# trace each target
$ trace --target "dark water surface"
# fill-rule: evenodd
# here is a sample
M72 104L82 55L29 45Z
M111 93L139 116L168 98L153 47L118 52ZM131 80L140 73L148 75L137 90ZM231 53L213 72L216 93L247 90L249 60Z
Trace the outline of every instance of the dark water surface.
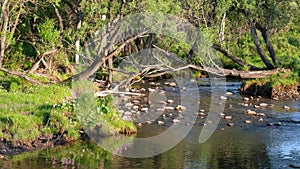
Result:
M300 161L300 101L290 100L275 101L268 99L259 99L255 98L249 101L244 101L238 90L240 82L226 82L228 83L218 85L218 87L226 87L226 91L231 91L234 95L228 97L225 107L224 114L231 115L233 119L229 121L221 119L217 129L212 136L204 144L199 144L197 139L205 122L205 119L198 118L189 134L176 146L172 149L164 153L154 157L137 159L120 157L105 151L91 142L80 141L64 146L58 146L50 149L28 152L12 156L8 156L0 160L0 168L10 169L21 168L44 169L49 168L110 168L114 169L121 168L150 168L169 169L184 168L219 168L223 169L232 168L244 169L269 168L275 169L290 168L290 164L299 165ZM200 96L200 108L208 111L210 103L210 91L213 90L209 84L208 80L199 80ZM168 128L168 124L159 127L155 120L153 124L145 125L139 129L138 137L147 137L158 134ZM254 110L259 113L265 113L264 122L258 122L259 117L248 116L244 112L249 109ZM253 106L262 102L275 105L271 108L267 107L253 108ZM267 123L280 123L280 126L268 126ZM177 92L174 90L170 97L176 98ZM226 126L228 122L235 123L233 127ZM164 86L163 89L167 91L172 91L171 88ZM244 120L251 120L253 124L246 124ZM283 106L290 106L289 110L283 109ZM196 89L191 89L191 93ZM246 103L248 106L242 105Z

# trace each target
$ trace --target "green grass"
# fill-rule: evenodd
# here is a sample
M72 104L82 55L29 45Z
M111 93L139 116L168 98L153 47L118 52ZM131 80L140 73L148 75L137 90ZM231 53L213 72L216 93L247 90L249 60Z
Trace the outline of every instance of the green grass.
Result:
M280 73L273 75L268 78L260 79L254 79L246 81L246 83L251 84L257 83L256 84L261 86L264 85L268 88L270 89L277 86L285 86L296 85L299 83L299 79L298 72L289 72L285 73Z
M0 139L8 141L32 141L40 136L50 138L54 136L62 136L69 139L77 139L81 136L79 132L82 128L78 119L74 111L77 103L71 95L71 89L69 86L52 84L53 85L39 85L41 86L32 85L21 79L13 77L0 73L0 130ZM111 100L107 98L102 101L97 98L93 97L91 99L95 100L96 106L99 107L96 117L100 120L102 119L107 122L108 126L116 131L126 129L135 129L134 123L123 121L118 113L111 104Z
M55 110L52 105L61 102L71 95L70 90L66 87L57 85L43 86L36 86L26 83L21 79L16 78L12 77L8 77L5 81L10 83L10 87L0 89L0 126L2 129L0 133L0 138L8 140L14 140L31 141L43 134L48 125L47 122L51 116L51 112ZM4 77L0 76L3 82Z

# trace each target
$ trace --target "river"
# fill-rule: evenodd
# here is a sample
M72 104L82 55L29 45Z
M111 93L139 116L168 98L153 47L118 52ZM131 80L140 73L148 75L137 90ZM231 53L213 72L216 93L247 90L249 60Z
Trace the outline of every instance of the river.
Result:
M80 141L62 146L56 146L52 148L41 150L22 153L17 155L7 156L3 159L0 159L0 168L10 169L25 168L39 169L56 168L110 168L115 169L120 168L124 169L143 168L177 169L181 168L185 169L194 168L230 168L247 169L268 168L275 169L296 167L300 165L300 100L284 100L278 101L262 98L250 98L248 102L243 99L247 96L241 96L238 90L241 84L240 82L229 82L216 85L220 88L224 87L228 91L232 93L224 103L224 113L229 116L233 116L231 120L221 119L213 135L204 143L198 143L199 134L203 128L206 119L198 117L194 123L192 128L188 135L175 146L169 150L153 157L143 158L129 158L118 156L104 150L90 141ZM215 89L210 85L209 79L199 79L197 89L184 89L194 91L199 89L200 93L200 109L207 113L210 108L211 100L211 91ZM151 137L167 130L173 124L158 125L156 121L164 119L160 117L151 124L144 124L138 131L137 137ZM173 90L171 86L163 85L156 88L167 91L169 97L175 100L179 95L177 90ZM260 117L245 115L248 109L265 114L264 121L258 121ZM266 103L271 106L254 108L254 105L258 105L261 103ZM252 122L248 124L244 120L249 120ZM234 124L234 126L228 126L229 122ZM291 109L284 109L283 106L287 106ZM189 91L187 95L192 95Z

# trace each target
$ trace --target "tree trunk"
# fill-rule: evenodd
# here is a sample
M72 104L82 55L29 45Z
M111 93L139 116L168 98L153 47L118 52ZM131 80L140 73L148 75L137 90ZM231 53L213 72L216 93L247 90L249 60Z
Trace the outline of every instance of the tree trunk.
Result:
M214 43L212 47L223 54L224 55L231 60L241 66L246 66L250 68L250 70L255 70L258 68L245 62L239 58L236 57L231 55L232 54L227 53L229 52L225 50L220 47L222 46L215 44Z
M63 46L66 47L66 45L64 39L65 39L64 36L64 30L63 19L60 13L58 8L55 4L51 3L51 4L55 10L55 12L59 22L60 35L60 39Z
M4 58L6 46L6 42L8 26L9 18L6 8L7 6L8 0L4 0L4 2L2 4L2 11L1 11L3 19L3 25L1 32L2 32L1 42L0 55L0 68L2 67L2 63ZM0 18L1 19L2 21L2 18Z
M257 51L262 60L265 64L267 67L267 69L273 69L275 68L264 53L259 42L259 39L257 33L256 28L252 20L250 18L249 20L251 32L252 37L253 37L256 48Z
M96 57L93 63L84 71L72 77L71 78L75 80L82 80L87 79L95 73L106 60L114 56L119 52L129 43L140 37L146 33L148 32L146 31L139 34L128 39L123 43L116 49L107 55L105 56L100 56ZM103 53L102 51L101 53Z
M277 59L276 54L272 45L270 41L269 40L269 31L261 26L259 23L256 23L255 25L257 29L261 32L265 42L267 48L269 52L270 56L272 59L273 63L275 66L276 67L278 63L277 64Z
M78 53L80 52L80 38L78 37L76 37L75 48L77 53L75 55L75 63L78 64L80 63L80 57ZM76 29L78 32L81 28L82 24L83 14L81 10L79 12L78 10L77 19L77 24Z

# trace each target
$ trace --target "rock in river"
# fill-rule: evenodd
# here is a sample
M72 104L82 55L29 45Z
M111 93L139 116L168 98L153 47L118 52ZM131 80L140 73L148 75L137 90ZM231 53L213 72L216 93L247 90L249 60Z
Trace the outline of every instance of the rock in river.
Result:
M232 116L225 116L224 119L229 120L233 119L232 118Z
M247 97L244 97L243 99L244 101L248 101L251 100Z
M228 98L224 96L220 96L220 100L227 100Z
M169 86L174 87L176 86L176 83L175 82L171 82L170 84L169 82Z
M174 100L169 99L168 101L167 99L167 103L172 104L174 103Z
M180 123L180 120L176 119L173 119L173 123Z
M139 106L136 105L132 107L133 110L138 111L139 107Z
M250 120L245 120L246 124L251 124L253 122Z
M291 108L287 106L283 106L283 109L288 110Z
M168 111L172 111L176 108L169 106L164 107L164 109Z
M142 112L147 112L148 111L148 107L144 107L142 108L141 109Z
M249 115L256 115L257 113L256 112L251 110L247 110L246 113Z
M142 127L142 123L138 123L137 125L140 129Z
M260 106L263 107L267 107L269 105L266 103L260 103Z
M163 108L159 108L155 110L159 113L162 113L166 110Z
M176 108L176 110L182 110L182 111L186 110L186 107L182 106L183 105L178 105Z
M232 126L234 126L234 123L227 123L227 125L231 127Z
M158 125L162 125L166 123L163 121L158 121Z
M258 113L255 115L259 116L263 116L263 117L267 116L263 113Z

